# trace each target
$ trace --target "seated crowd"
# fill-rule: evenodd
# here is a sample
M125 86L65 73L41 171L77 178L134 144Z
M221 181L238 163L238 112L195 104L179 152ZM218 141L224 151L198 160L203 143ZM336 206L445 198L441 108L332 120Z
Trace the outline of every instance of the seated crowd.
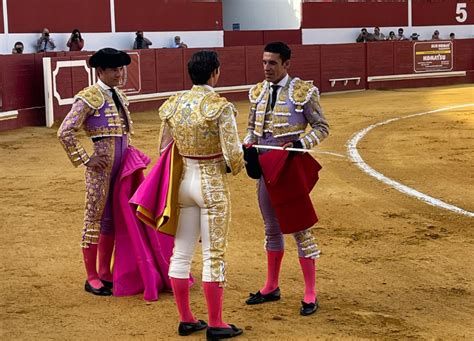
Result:
M367 28L362 28L360 33L356 39L356 42L378 41L387 40L404 40L415 41L420 40L420 35L415 32L410 35L409 37L405 36L403 28L399 28L397 34L393 31L389 32L388 36L386 36L381 32L379 27L374 27L373 33L368 32ZM438 30L435 30L431 38L425 40L441 40L441 38ZM449 38L451 40L455 39L455 33L450 33Z
M47 52L56 50L56 45L53 38L50 35L48 28L44 28L39 39L37 40L35 48L36 48L36 52ZM79 29L74 29L66 44L70 51L81 51L84 47L84 40ZM136 37L133 44L133 49L147 49L153 44L148 38L144 37L144 31L136 31ZM186 48L189 46L181 41L181 36L175 36L172 43L169 46L173 48ZM22 54L24 50L24 44L19 41L14 44L12 51L12 54Z

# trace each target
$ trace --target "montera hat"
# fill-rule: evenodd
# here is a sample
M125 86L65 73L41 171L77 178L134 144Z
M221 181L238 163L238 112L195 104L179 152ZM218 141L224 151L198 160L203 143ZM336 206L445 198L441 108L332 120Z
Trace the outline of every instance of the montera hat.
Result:
M114 68L130 64L131 60L130 56L126 53L122 51L117 50L113 48L104 48L99 50L95 53L89 58L89 65L94 68L100 67L103 68Z

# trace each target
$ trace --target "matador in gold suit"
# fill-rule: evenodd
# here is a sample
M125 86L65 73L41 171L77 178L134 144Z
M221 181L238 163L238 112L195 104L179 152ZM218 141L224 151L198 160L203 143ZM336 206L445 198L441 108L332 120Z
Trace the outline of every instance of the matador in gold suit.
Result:
M207 336L210 340L238 336L243 331L234 325L223 323L222 314L223 288L226 281L226 267L225 254L231 213L230 196L227 179L227 173L234 175L240 172L244 165L242 148L237 132L235 106L214 92L213 88L219 77L219 61L216 52L202 51L193 55L188 63L188 71L194 85L191 90L173 96L160 107L159 114L162 121L161 151L174 140L179 154L183 157L183 171L178 194L179 216L169 274L180 318L178 333L183 336L207 328L207 323L194 317L189 306L189 276L192 258L197 244L201 240L203 261L202 278L204 292L208 308L208 320Z

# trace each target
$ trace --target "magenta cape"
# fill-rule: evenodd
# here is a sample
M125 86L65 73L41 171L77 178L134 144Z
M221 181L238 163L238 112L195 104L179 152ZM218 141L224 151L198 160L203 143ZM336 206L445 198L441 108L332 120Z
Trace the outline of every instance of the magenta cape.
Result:
M304 153L273 150L259 156L259 160L262 170L263 175L272 206L275 211L282 233L292 233L304 230L313 226L318 220L316 213L313 206L309 195L319 178L318 173L322 166L308 153Z
M150 162L150 158L135 148L129 147L126 151L119 175L114 188L114 216L116 236L114 269L113 274L114 287L113 292L114 296L127 296L144 292L144 300L150 301L157 300L159 291L170 290L171 286L168 275L169 263L174 243L172 237L157 232L137 219L135 206L128 202L137 188L144 179L143 171Z

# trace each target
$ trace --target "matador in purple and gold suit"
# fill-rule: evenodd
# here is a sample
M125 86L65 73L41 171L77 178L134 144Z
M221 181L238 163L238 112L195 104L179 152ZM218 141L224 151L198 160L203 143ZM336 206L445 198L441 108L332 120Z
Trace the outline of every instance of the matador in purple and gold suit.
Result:
M130 136L133 132L132 122L128 108L129 103L125 94L116 87L123 77L123 66L130 64L130 57L124 52L109 48L105 48L96 52L89 60L89 64L97 70L99 79L97 83L82 90L76 95L71 109L60 126L57 135L69 158L74 166L85 166L85 182L86 188L84 222L81 243L87 276L84 289L92 294L104 296L111 295L112 284L111 259L114 246L114 233L112 203L112 193L125 151L129 144ZM89 156L76 135L80 130L84 130L93 143L93 153ZM97 253L99 257L99 267L97 273Z

